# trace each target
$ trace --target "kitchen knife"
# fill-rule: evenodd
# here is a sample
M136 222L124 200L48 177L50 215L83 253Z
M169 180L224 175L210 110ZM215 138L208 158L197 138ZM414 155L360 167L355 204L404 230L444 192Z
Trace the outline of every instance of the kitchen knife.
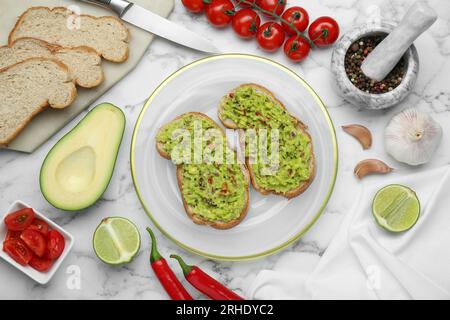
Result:
M113 11L118 14L119 18L142 29L179 44L201 51L211 53L220 53L220 51L209 41L195 33L154 13L126 0L80 0L105 7Z

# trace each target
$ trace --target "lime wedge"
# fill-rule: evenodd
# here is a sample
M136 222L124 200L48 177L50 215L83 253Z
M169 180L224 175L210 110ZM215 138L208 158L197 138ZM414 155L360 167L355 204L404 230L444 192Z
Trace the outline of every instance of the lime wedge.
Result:
M130 262L138 252L140 247L140 235L138 230L134 224L126 218L118 217L110 217L102 220L102 221L95 231L93 238L93 244L94 250L99 259L108 264L114 265L126 263Z
M407 230L414 226L418 219L420 214L420 203L415 192L411 189L405 186L394 184L383 187L383 188L378 191L374 198L372 206L372 211L376 221L382 228L392 232L402 232Z

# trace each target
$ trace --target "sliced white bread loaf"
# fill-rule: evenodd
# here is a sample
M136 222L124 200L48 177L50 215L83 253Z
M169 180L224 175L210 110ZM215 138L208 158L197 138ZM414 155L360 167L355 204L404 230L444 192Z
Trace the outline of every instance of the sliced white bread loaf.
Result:
M69 106L76 97L76 88L69 71L66 65L58 61L44 58L31 58L4 69L0 70L0 145L6 145L16 137L19 133L31 120L36 115L48 106L55 108L63 108Z
M97 86L103 82L104 78L103 71L101 65L101 59L94 49L86 47L65 48L50 44L42 40L31 38L19 38L10 45L0 46L0 69L2 69L30 58L50 58L58 60L64 63L69 69L77 85L86 88L91 88Z
M45 7L31 7L20 16L9 36L9 45L19 38L28 37L36 38L47 42L68 48L83 46L91 47L105 59L114 62L124 62L128 57L128 44L130 36L129 31L123 23L118 18L111 16L96 17L88 15L76 15L71 11L63 7L56 7L52 9Z

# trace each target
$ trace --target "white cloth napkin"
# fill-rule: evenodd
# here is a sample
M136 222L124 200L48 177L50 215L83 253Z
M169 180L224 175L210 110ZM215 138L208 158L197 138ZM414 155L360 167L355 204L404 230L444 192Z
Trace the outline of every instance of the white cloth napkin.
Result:
M295 252L274 270L264 270L259 273L250 287L248 295L256 299L432 299L450 299L450 165L440 168L411 175L389 181L382 178L382 182L365 187L353 209L345 218L330 245L312 272L306 272L300 262L303 258L308 265L307 254ZM371 203L376 192L388 183L396 183L408 186L415 190L421 203L421 215L415 226L407 232L396 234L389 233L377 226L371 213Z

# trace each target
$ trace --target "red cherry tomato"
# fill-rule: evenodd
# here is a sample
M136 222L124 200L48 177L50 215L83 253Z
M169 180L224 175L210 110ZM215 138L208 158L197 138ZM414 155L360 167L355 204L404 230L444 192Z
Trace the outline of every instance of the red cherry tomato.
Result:
M203 0L182 0L182 2L185 8L189 11L193 13L199 13L203 11L205 6Z
M242 8L248 8L252 6L252 5L256 3L257 0L235 0L236 4L238 5Z
M314 42L314 44L320 47L324 47L332 44L338 39L339 35L339 26L337 22L332 18L327 16L323 16L318 18L312 22L308 30L308 34L310 39Z
M24 266L28 264L32 257L32 253L23 242L19 239L9 239L11 240L6 240L3 244L3 251L5 252L13 259L18 263Z
M231 21L234 14L234 7L233 3L229 0L211 0L211 2L205 6L205 13L210 23L216 27L224 27L228 25Z
M29 226L30 226L35 216L33 209L29 208L25 208L9 214L5 217L5 223L8 229L9 230L16 231L20 231L24 230Z
M301 61L307 57L310 51L310 45L308 41L302 37L298 36L292 36L285 42L284 47L284 51L286 56L292 60L297 62Z
M53 260L59 258L64 250L65 244L65 240L63 236L57 231L53 229L54 230L50 230L48 234L47 249L45 256L45 258Z
M33 256L31 260L29 261L29 265L36 270L42 272L46 272L50 269L53 264L53 260L50 259L40 258L36 256Z
M286 0L257 0L256 3L261 9L274 13L280 16L281 16L286 6ZM269 14L263 12L263 16L264 15L269 18L273 18L273 16Z
M8 230L5 238L5 242L6 240L15 239L20 239L21 231L16 231Z
M282 18L287 21L294 25L294 26L299 32L303 32L308 27L309 21L309 16L307 12L304 8L297 6L289 8L283 13ZM288 24L282 22L283 28L288 35L292 36L297 34L295 30Z
M36 218L36 219L33 220L31 224L27 229L31 230L35 230L38 231L44 235L44 236L48 234L49 228L48 224L44 221Z
M256 37L257 41L261 48L267 51L271 52L275 51L280 48L283 43L285 38L285 34L281 26L274 22L267 22L261 26L258 30Z
M252 38L257 32L260 26L261 20L257 13L251 9L246 8L240 10L236 12L232 20L232 26L236 34L242 38L247 39Z
M28 230L24 230L20 236L20 238L27 246L31 251L39 257L43 256L46 250L46 241L43 235L39 232L35 230L34 230L26 229Z

